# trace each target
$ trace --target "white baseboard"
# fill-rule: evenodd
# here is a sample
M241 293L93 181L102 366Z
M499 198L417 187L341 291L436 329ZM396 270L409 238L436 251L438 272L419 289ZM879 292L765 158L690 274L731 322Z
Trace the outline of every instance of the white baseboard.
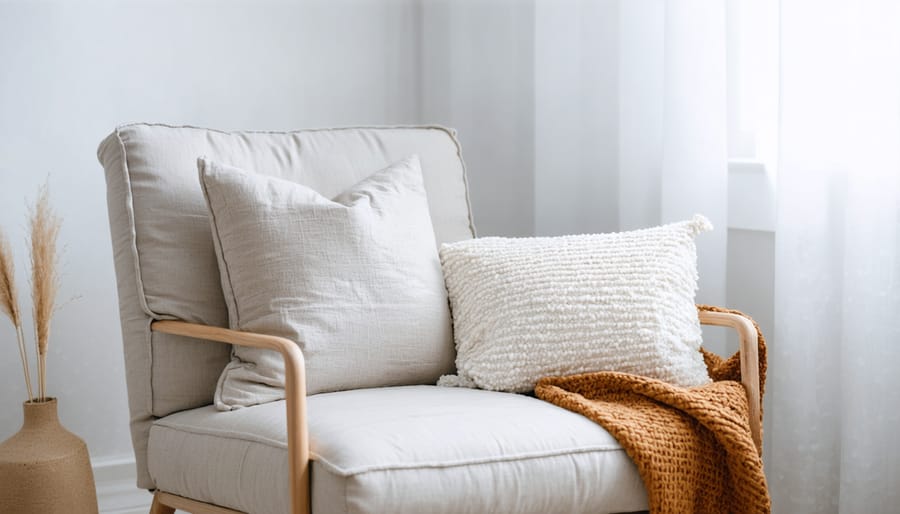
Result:
M147 491L136 486L136 471L134 458L130 456L94 458L92 463L97 492L100 514L148 514L152 500L152 495Z

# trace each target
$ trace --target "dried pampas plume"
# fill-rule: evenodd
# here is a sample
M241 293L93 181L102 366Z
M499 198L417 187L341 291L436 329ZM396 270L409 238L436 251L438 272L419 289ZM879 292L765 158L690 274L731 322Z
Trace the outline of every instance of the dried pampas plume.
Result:
M15 267L11 247L5 235L0 230L0 311L7 315L16 329L19 349L27 391L29 401L33 400L33 395L27 354L22 326L15 280Z
M40 190L37 201L30 209L32 284L32 295L34 311L35 337L38 359L38 371L39 397L42 401L46 396L46 360L50 331L50 323L54 312L56 299L60 284L58 266L57 241L61 224L61 220L50 207L48 186L45 184Z
M18 307L16 286L15 285L15 271L11 248L9 243L4 234L0 231L0 308L10 319L15 326L19 326L21 321Z
M2 231L0 231L0 313L4 314L10 319L16 330L19 348L28 395L28 402L42 402L47 400L46 391L46 359L50 334L50 325L56 306L56 300L60 285L57 245L61 224L61 220L50 206L48 185L40 187L38 198L35 203L29 207L31 278L35 345L37 357L38 395L34 394L30 373L30 369L15 281L15 269L11 246Z

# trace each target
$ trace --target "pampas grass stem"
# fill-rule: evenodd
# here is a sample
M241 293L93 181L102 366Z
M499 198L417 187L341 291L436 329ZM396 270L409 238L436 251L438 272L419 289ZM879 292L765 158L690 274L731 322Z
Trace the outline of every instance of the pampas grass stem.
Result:
M48 188L46 183L40 190L37 202L30 208L32 281L31 279L34 315L35 341L37 347L39 395L41 401L46 400L46 361L50 332L50 324L55 308L55 303L59 287L57 242L61 221L50 206Z
M22 361L23 371L25 379L28 397L29 402L34 400L27 353L24 332L21 323L16 329L20 355Z
M4 234L0 231L0 310L9 317L16 331L25 382L29 401L34 399L30 374L24 334L21 319L15 282L15 268L11 248Z

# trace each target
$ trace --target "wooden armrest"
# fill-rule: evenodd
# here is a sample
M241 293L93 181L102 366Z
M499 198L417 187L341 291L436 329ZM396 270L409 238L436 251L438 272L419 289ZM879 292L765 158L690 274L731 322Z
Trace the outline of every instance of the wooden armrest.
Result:
M152 331L177 335L217 342L273 350L281 354L285 367L285 393L291 512L295 514L308 514L310 510L309 479L309 442L307 422L305 362L301 351L294 342L280 337L239 331L180 321L156 321L151 324Z
M740 348L741 380L748 396L751 435L758 450L762 451L761 428L761 406L759 372L758 341L758 333L752 321L746 317L731 313L700 310L699 317L701 324L728 327L735 329L738 333L740 338Z

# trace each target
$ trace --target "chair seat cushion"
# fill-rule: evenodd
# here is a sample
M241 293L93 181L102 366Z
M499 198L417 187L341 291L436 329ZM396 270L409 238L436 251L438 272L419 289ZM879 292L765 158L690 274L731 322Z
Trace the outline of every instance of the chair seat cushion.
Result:
M599 426L585 418L532 397L490 391L422 386L407 386L326 393L309 397L308 409L312 459L312 513L592 513L639 511L648 508L645 490L634 465L614 439ZM150 432L149 469L158 489L246 512L263 514L288 513L287 457L283 401L221 413L212 406L181 412L157 420Z

